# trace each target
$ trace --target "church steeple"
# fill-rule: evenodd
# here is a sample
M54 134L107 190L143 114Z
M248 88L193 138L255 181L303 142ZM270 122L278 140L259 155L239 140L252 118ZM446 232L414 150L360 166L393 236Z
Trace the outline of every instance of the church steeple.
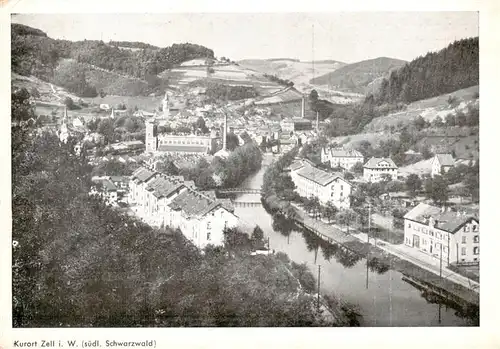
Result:
M165 91L165 95L163 100L162 102L163 116L167 118L169 117L169 104L168 91Z

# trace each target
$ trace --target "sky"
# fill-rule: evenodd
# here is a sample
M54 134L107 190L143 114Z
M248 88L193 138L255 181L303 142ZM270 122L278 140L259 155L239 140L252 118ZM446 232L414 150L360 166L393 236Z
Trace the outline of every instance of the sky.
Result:
M218 14L214 13L166 14L24 14L12 15L12 21L41 29L50 37L71 40L140 41L163 47L176 43L188 42L203 45L214 50L216 57L225 56L233 60L271 58L292 58L304 61L330 59L348 63L379 57L390 57L409 61L428 52L442 49L455 40L479 35L478 12L331 12L327 13L252 13Z

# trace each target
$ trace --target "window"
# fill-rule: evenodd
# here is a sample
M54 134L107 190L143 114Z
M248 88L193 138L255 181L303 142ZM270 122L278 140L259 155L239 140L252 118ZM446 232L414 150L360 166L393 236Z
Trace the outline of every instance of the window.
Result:
M210 241L211 237L211 233L209 232L207 232L207 240Z
M466 249L467 248L463 247L461 249L461 255L466 255Z
M474 243L479 243L479 235L475 235L474 238L473 242L474 240Z
M211 228L211 222L209 222L211 221L207 222L207 230L210 230Z
M422 228L422 232L426 234L427 234L427 229L426 228Z
M475 258L472 260L477 261L478 261L478 258Z
M429 234L430 236L434 236L434 231L430 231Z
M477 225L473 225L472 227L472 231L475 232L479 231L478 230L478 226Z
M444 246L443 248L443 252L447 253L448 251L448 247Z
M411 223L408 223L408 228L411 228Z
M479 247L474 247L473 251L474 255L478 255L479 253Z
M462 244L465 244L467 241L466 236L462 236Z

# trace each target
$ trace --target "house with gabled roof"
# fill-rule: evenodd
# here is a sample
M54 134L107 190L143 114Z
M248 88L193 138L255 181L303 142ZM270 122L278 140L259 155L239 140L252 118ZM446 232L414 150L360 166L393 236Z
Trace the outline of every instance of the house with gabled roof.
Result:
M379 158L373 157L364 164L363 169L363 177L365 181L370 182L378 182L382 180L387 176L392 180L397 180L398 174L398 168L394 162L391 158Z
M404 216L404 226L405 245L411 247L435 258L442 260L443 265L453 264L478 264L480 259L479 254L479 213L471 211L469 212L459 210L454 212L449 208L441 208L423 203L420 203Z
M352 188L352 184L344 178L343 174L339 173L332 173L316 168L314 164L308 160L304 159L295 159L292 163L286 170L290 175L296 187L297 193L304 197L317 197L321 204L325 205L329 202L339 208L350 208L350 197Z
M431 176L434 177L438 175L441 175L447 172L453 167L455 166L455 161L452 156L451 154L436 154L433 159L432 164Z
M329 163L331 168L341 167L345 169L345 170L349 170L355 165L359 162L364 163L364 158L362 154L357 150L340 147L330 148L326 147L321 149L321 163Z

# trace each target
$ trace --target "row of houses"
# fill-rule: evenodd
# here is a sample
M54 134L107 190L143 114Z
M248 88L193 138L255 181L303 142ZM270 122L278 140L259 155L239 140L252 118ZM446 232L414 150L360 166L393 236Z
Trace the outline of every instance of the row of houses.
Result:
M347 171L351 170L358 163L363 163L363 177L366 182L377 182L382 180L386 177L394 180L398 179L398 167L391 158L379 158L373 157L365 163L363 154L356 150L352 149L348 149L341 147L333 147L335 148L324 147L321 151L321 162L329 164L331 168L341 168ZM431 176L434 177L448 172L451 168L460 163L460 160L455 160L451 154L436 154L432 160L431 169Z
M229 200L221 200L216 198L214 193L201 192L196 189L193 182L185 180L179 176L168 176L144 167L140 167L132 174L129 184L129 202L133 204L141 217L148 223L154 226L168 226L172 228L179 228L187 239L191 241L196 247L203 248L210 244L217 246L223 244L224 239L223 232L225 228L235 227L239 225L239 219L234 213L234 209Z

